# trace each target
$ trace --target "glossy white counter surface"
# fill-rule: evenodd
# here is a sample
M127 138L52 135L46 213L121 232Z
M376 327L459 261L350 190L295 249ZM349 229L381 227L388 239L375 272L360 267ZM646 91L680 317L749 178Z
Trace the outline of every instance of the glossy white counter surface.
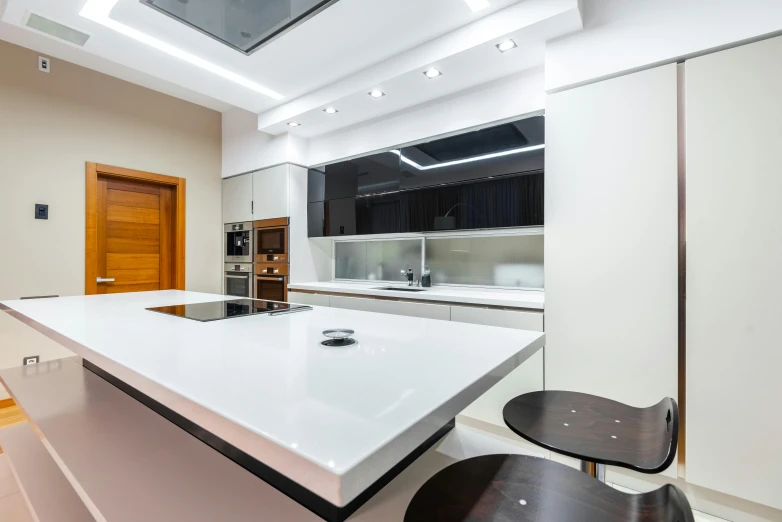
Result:
M287 285L290 291L302 290L307 291L352 294L358 296L387 297L418 300L424 301L461 303L466 304L533 309L543 311L545 302L545 291L523 290L487 289L447 286L434 286L419 292L381 290L377 288L392 286L407 288L406 282L401 284L332 281L326 282L297 283Z
M511 370L505 361L521 362L543 346L542 333L322 307L315 307L313 311L271 317L263 315L203 323L144 310L148 307L225 300L226 296L176 291L138 293L3 302L53 336L61 335L72 341L68 347L100 367L338 506L346 504ZM339 327L355 329L358 346L331 350L320 345L322 330Z

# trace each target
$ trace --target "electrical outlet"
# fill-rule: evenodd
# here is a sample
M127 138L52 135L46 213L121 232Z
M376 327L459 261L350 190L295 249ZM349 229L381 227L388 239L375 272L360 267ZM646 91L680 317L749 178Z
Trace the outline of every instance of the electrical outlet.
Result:
M49 73L51 69L51 62L50 58L41 56L39 56L38 61L38 70L46 73Z
M25 357L23 360L23 365L25 366L29 365L38 364L40 359L40 356L28 356L30 357Z

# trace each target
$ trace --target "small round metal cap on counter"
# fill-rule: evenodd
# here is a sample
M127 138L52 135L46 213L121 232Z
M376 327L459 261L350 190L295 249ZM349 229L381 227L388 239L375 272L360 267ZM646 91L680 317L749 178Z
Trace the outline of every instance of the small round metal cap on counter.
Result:
M357 343L357 341L351 337L355 334L354 330L348 329L331 329L323 331L323 335L331 339L321 342L322 346L333 347L344 347L353 345Z

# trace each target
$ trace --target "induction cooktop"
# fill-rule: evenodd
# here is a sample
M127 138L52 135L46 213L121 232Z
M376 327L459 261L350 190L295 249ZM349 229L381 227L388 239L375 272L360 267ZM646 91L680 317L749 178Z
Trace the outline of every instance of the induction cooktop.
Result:
M201 322L207 322L231 318L265 314L270 316L312 310L312 307L272 301L241 298L232 300L176 305L148 308L147 310L189 319Z

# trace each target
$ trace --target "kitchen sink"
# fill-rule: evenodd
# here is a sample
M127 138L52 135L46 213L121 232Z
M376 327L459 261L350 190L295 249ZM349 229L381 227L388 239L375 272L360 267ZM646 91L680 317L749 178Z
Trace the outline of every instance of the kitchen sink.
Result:
M407 287L395 287L391 286L393 287L384 287L376 288L378 290L399 291L408 292L421 292L427 290L423 288Z

